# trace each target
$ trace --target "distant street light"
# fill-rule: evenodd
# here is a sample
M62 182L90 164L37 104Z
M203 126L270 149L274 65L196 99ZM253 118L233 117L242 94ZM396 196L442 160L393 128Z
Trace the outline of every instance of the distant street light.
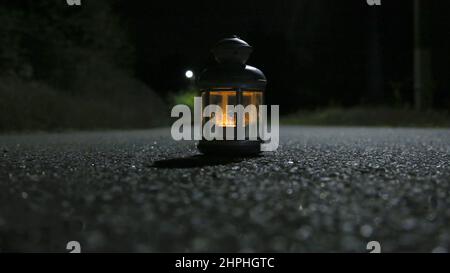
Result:
M185 73L186 78L188 79L192 79L194 76L194 74L192 70L187 70Z

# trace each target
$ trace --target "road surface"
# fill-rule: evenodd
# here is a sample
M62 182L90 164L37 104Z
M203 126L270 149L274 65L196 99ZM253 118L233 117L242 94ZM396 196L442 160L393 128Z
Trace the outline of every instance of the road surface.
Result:
M369 241L379 241L383 252L405 251L422 252L450 251L450 130L367 128L282 127L281 132L281 145L279 151L248 159L212 158L198 156L194 142L175 142L170 139L169 129L123 132L96 132L8 135L0 136L0 251L53 252L68 252L65 245L70 241L79 241L83 252L109 251L162 252L367 252L366 246Z

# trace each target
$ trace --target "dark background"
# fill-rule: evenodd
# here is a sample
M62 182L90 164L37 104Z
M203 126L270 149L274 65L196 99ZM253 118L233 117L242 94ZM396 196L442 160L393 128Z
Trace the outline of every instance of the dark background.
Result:
M68 6L65 1L38 0L17 1L3 1L0 5L0 80L1 131L14 130L70 128L135 128L165 124L170 105L190 89L190 83L184 76L186 69L192 69L196 74L213 61L208 51L217 41L226 36L236 34L255 48L248 63L261 69L269 80L267 99L269 104L280 104L281 114L291 114L303 110L314 110L336 107L347 109L354 107L386 107L396 109L406 109L446 111L450 106L448 67L450 60L450 24L448 4L444 1L421 1L421 42L414 43L413 0L382 1L382 6L369 6L365 0L231 1L130 1L83 0L80 7ZM427 76L420 106L414 96L414 80L413 67L414 47L430 52L430 61L421 65Z

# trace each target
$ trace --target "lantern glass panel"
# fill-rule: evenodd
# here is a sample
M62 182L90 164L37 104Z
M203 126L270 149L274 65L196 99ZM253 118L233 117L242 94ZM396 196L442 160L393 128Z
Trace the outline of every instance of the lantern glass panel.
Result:
M258 121L258 112L259 105L262 105L263 101L263 92L259 91L244 91L243 94L243 100L242 105L245 107L249 105L255 105L256 107L256 112L245 113L244 127L245 126L249 126L250 124L257 123Z
M233 108L228 107L228 105L232 106L236 106L236 91L209 91L209 105L219 105L222 110L222 116L213 116L212 118L217 126L222 127L236 127L236 123L235 116Z

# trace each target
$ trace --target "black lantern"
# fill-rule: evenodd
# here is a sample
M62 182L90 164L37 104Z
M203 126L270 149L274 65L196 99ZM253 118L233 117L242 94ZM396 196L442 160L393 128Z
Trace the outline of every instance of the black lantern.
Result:
M202 96L203 109L209 105L217 105L221 107L222 111L222 115L203 117L202 120L203 125L212 119L215 125L218 129L223 131L224 136L223 140L207 140L203 137L198 146L199 150L205 154L248 155L260 153L261 141L258 130L256 139L249 136L249 128L252 124L258 126L260 113L259 106L263 104L265 88L267 83L265 75L257 68L245 64L246 63L252 51L252 47L247 43L236 36L219 41L212 50L214 56L217 64L204 70L200 76L198 83L200 87ZM244 108L250 105L254 105L257 111L238 116L236 112L228 111L227 105L234 106L242 105ZM244 139L239 139L235 138L231 140L224 138L228 130L233 132L236 137L239 125L244 127L245 135ZM238 118L241 119L238 123Z

